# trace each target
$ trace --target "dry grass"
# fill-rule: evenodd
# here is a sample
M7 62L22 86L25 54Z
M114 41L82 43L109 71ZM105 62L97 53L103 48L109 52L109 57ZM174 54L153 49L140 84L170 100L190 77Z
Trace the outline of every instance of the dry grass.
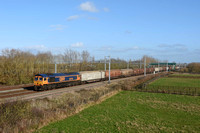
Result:
M117 93L120 89L117 85L118 84L113 84L103 87L94 88L89 90L84 90L69 93L54 97L50 97L42 99L35 100L29 101L21 101L21 100L13 102L7 102L0 105L0 132L10 133L13 132L30 132L42 127L54 121L60 120L79 112L84 109L94 104L99 103L109 97Z

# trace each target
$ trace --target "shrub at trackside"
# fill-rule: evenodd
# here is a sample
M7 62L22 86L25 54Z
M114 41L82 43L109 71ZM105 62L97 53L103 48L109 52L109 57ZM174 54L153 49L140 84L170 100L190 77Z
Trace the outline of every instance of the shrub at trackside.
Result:
M91 103L94 103L98 101L103 97L104 97L109 94L116 92L118 92L120 89L117 85L113 84L102 87L98 87L93 89L87 90L83 90L75 92L64 94L62 96L52 97L41 99L28 101L24 101L20 100L12 102L5 102L0 104L0 132L30 132L35 130L53 121L60 120L76 113L83 109Z

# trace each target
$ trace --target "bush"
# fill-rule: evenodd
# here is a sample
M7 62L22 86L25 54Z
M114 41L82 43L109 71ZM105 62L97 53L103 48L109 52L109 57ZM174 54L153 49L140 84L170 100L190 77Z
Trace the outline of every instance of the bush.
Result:
M192 63L188 64L187 68L190 73L200 73L200 63Z
M44 125L45 125L53 121L60 120L74 114L78 112L84 108L91 103L95 103L108 94L115 91L118 91L119 89L116 84L112 84L105 87L101 87L95 88L88 90L83 90L75 92L64 94L60 96L54 96L47 98L29 101L22 101L20 100L12 102L8 102L0 104L0 132L29 132L37 129Z

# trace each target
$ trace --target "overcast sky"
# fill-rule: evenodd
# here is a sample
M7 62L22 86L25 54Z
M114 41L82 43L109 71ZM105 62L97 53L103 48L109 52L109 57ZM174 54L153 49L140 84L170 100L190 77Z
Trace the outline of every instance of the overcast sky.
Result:
M51 51L56 54L61 53L67 48L79 51L87 50L98 59L108 55L125 59L137 59L144 55L152 56L161 60L166 60L180 62L200 62L200 0L93 0L89 1L77 0L0 0L0 49L11 48L17 48L23 50L28 50Z

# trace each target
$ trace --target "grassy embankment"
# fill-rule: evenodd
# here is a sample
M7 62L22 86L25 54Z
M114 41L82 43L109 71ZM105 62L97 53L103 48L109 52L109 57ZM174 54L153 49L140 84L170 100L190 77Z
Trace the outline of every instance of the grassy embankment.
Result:
M129 91L123 91L118 94L108 99L102 103L88 108L77 114L61 121L51 124L45 127L37 132L163 132L200 132L200 97L195 97L179 95L160 94Z
M68 93L58 96L57 95L50 97L42 99L33 100L27 101L20 101L22 100L11 102L7 102L3 103L3 101L0 101L0 133L26 132L30 132L50 123L51 122L60 120L65 118L78 112L83 109L92 104L94 104L102 99L104 99L104 97L108 97L114 94L121 89L115 84L105 86L101 87L93 88L89 90L84 90L73 92Z

